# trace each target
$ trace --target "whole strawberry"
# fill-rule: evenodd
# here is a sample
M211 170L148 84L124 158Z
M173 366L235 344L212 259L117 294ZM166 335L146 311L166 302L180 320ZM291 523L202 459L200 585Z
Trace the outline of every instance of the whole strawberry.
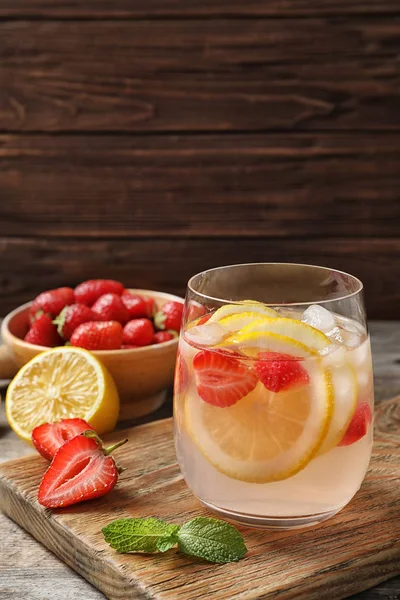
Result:
M170 301L163 305L160 311L156 313L154 321L157 328L163 330L173 330L178 332L181 328L183 312L183 303L178 302L174 301Z
M169 341L176 338L177 336L176 332L172 331L157 331L153 336L153 344L157 344Z
M89 306L92 306L96 300L105 294L112 293L119 295L121 295L124 289L123 284L114 280L102 279L86 280L75 288L75 294L76 302L85 304Z
M145 298L145 300L147 308L147 316L152 319L155 316L156 308L155 300L153 298L149 297Z
M121 297L121 299L127 309L129 313L130 319L146 317L152 316L148 312L148 306L145 298L139 295L131 293L127 290L125 290Z
M97 314L89 307L83 304L74 304L65 307L53 322L57 327L58 333L64 340L69 341L73 333L78 326L86 322L99 320Z
M122 340L122 325L116 321L99 322L91 321L79 325L72 335L70 341L71 345L81 347L90 350L112 350L121 348Z
M152 323L149 319L145 318L136 319L129 321L124 327L123 329L122 344L127 345L146 346L151 344L153 340L154 330Z
M130 318L129 312L122 300L120 296L114 293L109 293L98 298L92 307L92 311L96 314L98 318L97 320L108 321L112 320L120 322L122 324L126 323Z
M29 310L29 315L32 322L39 310L48 314L53 317L57 316L65 306L75 303L74 289L67 287L62 287L56 289L43 292L35 298Z
M36 317L27 334L25 335L24 340L30 343L48 347L55 347L63 344L63 341L58 334L56 326L53 324L52 319L48 314L42 313Z

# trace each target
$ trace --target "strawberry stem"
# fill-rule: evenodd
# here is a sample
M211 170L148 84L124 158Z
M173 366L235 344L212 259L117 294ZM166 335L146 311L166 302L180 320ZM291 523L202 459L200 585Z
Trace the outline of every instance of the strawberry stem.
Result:
M121 440L113 445L103 449L103 451L105 455L106 456L110 455L114 450L128 442L128 438Z

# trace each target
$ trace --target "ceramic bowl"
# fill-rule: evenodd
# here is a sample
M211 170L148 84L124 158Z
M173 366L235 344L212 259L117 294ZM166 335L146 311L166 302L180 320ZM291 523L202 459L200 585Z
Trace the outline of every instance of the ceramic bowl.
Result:
M164 343L139 348L104 351L94 351L93 353L108 369L112 375L117 386L121 401L120 420L128 420L148 414L158 409L166 399L168 388L173 382L176 357L178 345L178 338ZM3 345L0 349L0 379L13 377L17 371L21 367L37 354L48 349L44 347L26 342L23 339L28 330L28 314L31 303L27 303L17 308L7 315L2 322L1 333ZM155 299L158 309L169 300L173 300L184 303L182 298L166 293L149 290L131 289L131 292Z

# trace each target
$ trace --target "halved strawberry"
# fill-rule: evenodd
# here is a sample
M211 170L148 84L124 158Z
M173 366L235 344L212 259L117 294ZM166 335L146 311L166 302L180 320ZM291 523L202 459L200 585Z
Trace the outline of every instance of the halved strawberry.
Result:
M35 447L42 456L51 461L59 448L69 440L86 430L93 430L93 427L87 423L84 419L76 418L71 418L52 423L45 423L33 429L32 434L32 441Z
M228 407L233 405L255 388L258 381L256 374L238 360L227 356L217 351L202 350L193 358L193 366L195 371L197 391L200 397L209 404L223 408Z
M365 436L372 421L372 414L371 409L368 403L364 401L358 404L352 419L342 439L337 446L347 446L356 442L360 439Z
M44 476L39 487L38 502L47 508L54 508L63 507L100 497L111 491L117 482L120 470L116 464L114 458L108 455L128 440L124 440L105 449L95 432L88 431L83 434L77 436L68 441L58 450Z
M254 370L260 380L268 390L275 393L289 389L296 385L305 385L309 383L309 375L302 365L299 359L291 355L269 351L258 354L258 359L254 366Z
M189 372L188 367L185 361L178 350L176 365L175 369L174 386L174 394L180 394L185 392L188 386L189 380Z
M209 313L200 318L201 319L197 322L197 326L199 326L206 323L211 318L212 314L213 313Z

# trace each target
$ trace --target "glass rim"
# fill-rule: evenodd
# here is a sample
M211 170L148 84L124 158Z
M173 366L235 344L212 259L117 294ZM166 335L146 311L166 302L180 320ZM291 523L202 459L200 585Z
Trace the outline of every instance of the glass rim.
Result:
M208 295L196 290L193 284L194 279L202 275L235 267L252 267L260 265L268 266L269 265L276 265L300 267L305 267L325 271L334 272L338 274L343 275L355 281L358 285L358 289L354 291L331 299L311 301L270 303L262 302L266 306L308 306L312 304L319 305L324 305L330 302L335 302L348 299L361 293L364 288L362 281L357 277L347 272L329 267L304 263L284 262L255 262L251 263L240 263L221 266L201 271L191 277L188 281L187 286L190 291L200 297L207 300L223 303L236 304L240 305L242 301L220 298Z

